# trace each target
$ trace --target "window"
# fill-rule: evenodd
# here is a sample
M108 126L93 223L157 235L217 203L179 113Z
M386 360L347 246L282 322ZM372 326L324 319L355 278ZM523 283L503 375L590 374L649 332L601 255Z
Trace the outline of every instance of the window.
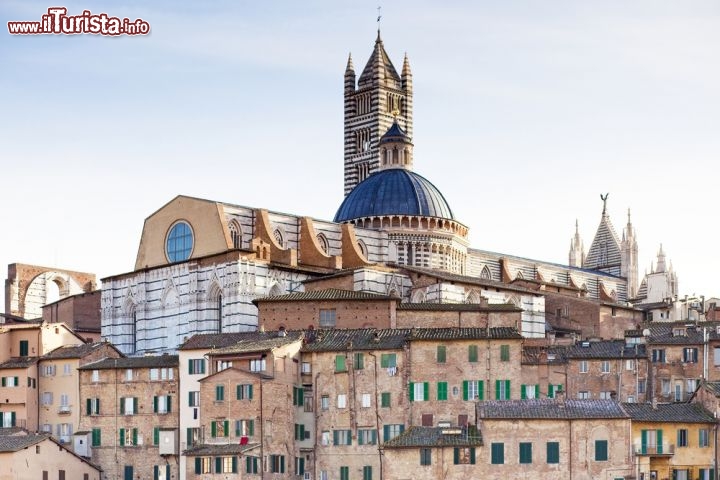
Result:
M51 376L55 376L56 370L56 369L55 365L44 365L42 368L42 376L46 376L47 377Z
M252 474L256 474L260 473L260 457L247 456L245 460L246 460L246 473Z
M534 399L539 398L539 385L521 385L521 399Z
M684 348L683 351L683 362L686 363L697 363L698 361L698 348Z
M195 457L195 474L211 473L211 457Z
M70 364L64 364L63 367L63 374L64 376L68 376L72 375L72 365Z
M548 464L559 464L559 442L546 442L546 456Z
M349 467L345 466L341 466L340 469L340 480L349 480Z
M53 393L51 392L43 392L41 401L42 405L52 405L53 401Z
M163 381L168 380L172 380L174 377L174 373L172 368L151 368L150 371L150 380L153 381L161 380Z
M237 473L237 457L233 456L232 457L228 456L228 457L215 457L216 465L216 473Z
M224 401L225 391L224 385L216 385L215 392L215 401L219 402Z
M633 359L626 359L625 366L626 370L630 371L634 371L635 367L635 360Z
M416 383L410 382L409 394L411 402L416 401L427 401L429 396L429 382L420 382Z
M329 396L327 395L323 395L321 398L321 409L324 410L328 410L329 408Z
M0 420L2 420L1 424L2 428L8 428L16 426L16 412L0 412Z
M333 430L333 445L337 446L342 445L352 445L351 430L342 430Z
M431 451L433 451L429 448L421 448L420 451L420 465L424 466L428 466L431 465Z
M580 399L589 399L590 397L590 395L588 391L579 391L577 394L577 398Z
M532 464L532 443L528 442L520 442L519 447L519 464Z
M20 340L19 345L20 357L27 357L29 353L29 344L28 340Z
M364 392L361 396L361 407L364 408L370 408L371 406L371 394L365 393Z
M137 398L133 397L124 397L120 399L120 409L123 415L132 415L138 413L138 405Z
M495 399L498 400L509 400L511 395L511 391L510 380L496 380L495 385L495 394L496 392Z
M345 372L347 371L346 364L346 359L345 355L336 355L335 362L335 371L338 372Z
M437 345L437 350L436 357L437 363L446 363L446 346L442 345L438 346Z
M364 368L364 354L362 353L355 353L353 357L353 367L355 370L359 370Z
M715 346L713 355L714 363L715 366L720 366L720 347L716 347Z
M563 392L563 386L560 384L555 385L551 384L548 385L548 390L547 397L550 398L555 398L556 394L562 392Z
M595 440L595 461L608 461L608 444L607 440Z
M201 430L198 426L194 428L187 428L186 432L187 438L187 446L190 447L201 443Z
M122 428L119 431L119 444L122 446L134 446L138 445L138 432L137 428L128 429Z
M311 363L309 362L302 362L301 367L301 373L304 374L311 374L312 372Z
M265 371L266 367L266 361L263 357L262 359L254 359L249 361L249 367L251 372L258 372Z
M709 447L709 430L704 428L703 429L699 429L699 442L698 446L701 447Z
M491 464L504 464L504 443L491 443Z
M456 447L453 452L454 458L454 464L475 464L475 449L467 447Z
M236 420L235 429L235 434L237 437L248 436L254 436L254 420L250 419L244 419L242 420Z
M305 438L306 432L304 424L295 424L294 431L295 429L295 435L294 439L297 441L301 441L305 440ZM309 430L307 433L309 434Z
M447 382L437 382L437 400L442 401L446 401L448 398L448 389Z
M484 382L481 380L464 380L463 383L463 400L467 401L484 400Z
M377 431L374 429L358 429L358 436L357 434L358 441L358 445L373 445L377 444Z
M386 442L399 435L404 431L404 424L388 424L383 426L383 437L384 435L383 441Z
M477 345L469 345L468 348L468 361L472 363L474 363L478 361L478 349Z
M676 383L675 386L675 401L678 402L682 401L682 384L680 383Z
M599 394L599 398L604 400L608 400L612 399L613 393L612 391L601 391Z
M669 379L661 379L661 389L662 395L666 396L670 394L670 389L671 385Z
M201 374L205 374L205 359L189 359L188 367L188 371L190 375Z
M304 475L305 471L305 458L301 456L302 457L296 457L295 460L295 475Z
M215 420L211 422L211 437L215 438L218 437L229 437L229 420Z
M193 248L193 234L190 225L184 221L179 221L172 226L167 237L166 244L166 253L167 257L170 262L175 262L187 260L189 258Z
M686 429L678 429L677 432L677 446L680 447L687 447L688 445L688 430Z
M100 379L99 370L93 370L91 376L91 381L95 383L99 382Z
M397 366L396 357L396 353L391 353L393 354L381 354L381 368L396 368Z
M381 407L386 408L390 408L391 406L391 393L389 392L382 392L381 395Z
M101 429L99 428L94 428L92 429L91 446L93 447L97 447L101 446Z
M313 412L314 410L313 398L312 395L305 394L304 399L304 411L307 412Z
M269 469L271 473L285 473L285 455L269 455Z
M166 414L172 412L171 404L172 404L170 395L164 396L153 396L153 412L160 414Z
M500 357L501 361L509 361L510 359L510 346L508 345L501 345L500 348Z
M198 391L191 391L189 392L188 405L190 407L199 407L200 405L200 395L199 397L200 392Z
M347 398L346 394L338 394L337 399L337 408L346 408L347 404Z
M128 381L132 381L133 379L133 370L131 369L126 369L125 374L125 380Z
M336 325L336 309L319 309L319 324L320 328L334 328Z
M646 379L644 378L639 378L637 382L637 392L640 394L645 393L646 389Z
M372 480L372 466L363 466L363 480Z
M601 363L601 373L610 373L610 362L606 360L603 360Z
M653 349L652 352L652 362L655 363L665 363L666 359L665 353L665 349Z
M327 431L322 431L321 438L321 445L325 446L330 445L330 431L329 431L325 430Z
M579 363L579 373L587 373L588 371L588 361L586 360L581 360Z
M100 415L100 398L86 398L86 415Z

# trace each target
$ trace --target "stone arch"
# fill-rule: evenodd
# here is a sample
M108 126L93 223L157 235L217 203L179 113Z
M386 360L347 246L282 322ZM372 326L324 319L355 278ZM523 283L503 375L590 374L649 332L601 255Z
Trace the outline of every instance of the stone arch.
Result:
M414 292L413 292L411 300L412 303L425 303L426 301L426 295L424 291L419 289Z
M279 284L281 283L277 282L270 287L269 291L268 296L276 296L283 295L284 293L284 288Z
M482 269L480 274L480 278L485 279L492 279L492 275L490 270L486 264Z
M96 289L96 278L94 274L25 264L10 264L8 268L8 275L5 287L5 312L14 315L26 318L38 318L42 316L42 306L69 296L92 291ZM48 299L47 286L58 293Z
M521 307L521 302L520 298L516 295L510 295L506 297L505 301L506 303L510 303L519 308Z
M524 279L524 277L522 271L518 271L515 278L520 280Z
M285 241L285 235L283 231L280 227L276 227L273 231L273 236L281 248L286 248Z
M471 290L471 291L467 293L465 301L465 303L476 304L482 303L481 302L481 297L480 293L475 290Z
M126 327L127 342L124 342L127 346L124 353L131 354L136 353L137 347L137 304L129 294L125 299L122 310L123 310Z
M206 319L208 327L206 331L212 333L221 333L224 313L223 310L223 289L219 282L215 277L211 282L206 295L207 306L206 313Z
M228 224L228 228L230 235L231 244L231 248L238 249L242 248L242 230L240 225L237 220L233 219Z

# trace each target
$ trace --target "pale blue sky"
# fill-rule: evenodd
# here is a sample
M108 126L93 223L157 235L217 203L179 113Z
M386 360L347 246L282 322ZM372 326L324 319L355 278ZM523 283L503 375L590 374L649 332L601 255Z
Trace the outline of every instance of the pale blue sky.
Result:
M9 36L6 21L39 19L51 4L24 0L4 0L0 6L0 158L4 198L0 211L5 231L0 240L0 266L23 262L96 272L101 278L133 269L143 219L179 193L331 220L342 199L342 78L349 51L359 74L374 46L377 2L296 1L127 1L70 1L63 4L74 15L85 9L150 22L150 36L123 37L77 36ZM715 1L508 1L454 2L398 1L383 5L382 34L388 53L398 69L407 51L414 74L415 169L442 190L459 220L469 226L473 247L565 264L576 217L588 248L603 209L598 194L609 192L608 208L619 235L631 207L640 247L640 274L649 268L661 243L679 276L682 294L720 295L715 273L720 270L720 258L714 251L717 176L720 153L720 4Z

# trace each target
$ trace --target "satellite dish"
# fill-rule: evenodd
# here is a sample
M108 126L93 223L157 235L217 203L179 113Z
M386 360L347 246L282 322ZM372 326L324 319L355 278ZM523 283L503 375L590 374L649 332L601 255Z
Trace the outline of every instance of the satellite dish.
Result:
M642 333L643 333L643 336L648 337L650 334L650 330L646 328L647 329L644 329Z

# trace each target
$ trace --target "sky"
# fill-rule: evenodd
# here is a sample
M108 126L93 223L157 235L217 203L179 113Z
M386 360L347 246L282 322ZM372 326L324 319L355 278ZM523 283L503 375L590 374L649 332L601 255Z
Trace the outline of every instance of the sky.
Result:
M62 4L75 16L85 10L149 22L150 34L133 36L69 35L9 35L7 21L39 20L53 4L29 0L3 0L0 4L0 216L4 230L0 238L0 266L18 262L96 273L99 279L133 270L144 219L179 194L331 220L343 197L343 75L349 52L359 75L372 50L377 33L377 1L141 1L69 0ZM385 48L398 70L407 52L414 80L414 170L433 182L444 194L458 220L469 227L472 247L566 265L576 220L587 250L601 219L601 194L609 193L608 213L620 236L630 209L638 240L640 276L650 269L661 244L679 278L680 294L720 296L720 257L715 252L716 188L720 155L720 4L714 0L670 1L414 1L382 2L380 27Z

